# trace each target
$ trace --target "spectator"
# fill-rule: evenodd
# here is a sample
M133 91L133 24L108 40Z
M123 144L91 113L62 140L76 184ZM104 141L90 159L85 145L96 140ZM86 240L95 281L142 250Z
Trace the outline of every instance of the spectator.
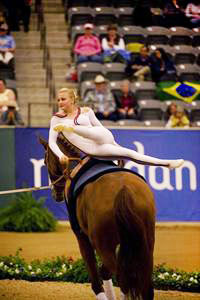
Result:
M24 27L24 31L27 32L29 31L29 25L31 12L31 8L32 0L19 0L15 1L11 0L3 0L8 12L8 16L7 20L11 31L19 31L20 29L20 21L21 19Z
M84 25L85 32L84 35L83 35L79 37L78 38L75 44L74 52L78 55L77 62L78 63L91 61L94 62L102 62L102 59L100 54L101 52L101 45L99 40L96 36L92 34L93 24L88 23Z
M176 103L172 102L168 107L165 113L165 120L167 120L168 121L171 116L172 116L173 114L174 116L177 111L177 107Z
M29 30L29 25L30 21L31 11L32 0L20 0L19 3L19 20L21 19L23 23L24 28L24 32L28 32Z
M199 0L192 0L192 2L188 4L185 10L186 17L188 17L189 18L192 25L192 27L199 27L200 25L200 5Z
M1 118L0 124L3 125L24 125L23 121L22 120L21 116L17 110L17 106L16 101L12 100L8 100L10 101L5 102L6 107L7 105L7 110L2 113Z
M8 27L6 23L2 24L1 23L0 30L0 68L3 69L7 69L12 71L13 73L13 75L9 78L14 79L14 71L15 67L14 58L14 54L16 46L14 39L11 35L7 34L8 30Z
M152 17L151 6L151 1L147 0L140 0L139 2L138 0L134 10L133 11L133 19L134 25L139 26L145 27L150 26L151 26L153 21Z
M125 70L126 73L129 78L136 77L137 80L140 81L144 81L145 77L150 73L151 59L149 56L149 48L146 46L142 46L140 49L140 53L136 58L129 62Z
M185 113L183 108L180 106L178 106L176 112L171 115L166 125L166 128L177 128L175 127L184 128L189 128L190 124L189 120Z
M89 90L84 99L85 104L90 103L91 103L94 111L96 115L99 120L110 120L115 121L117 120L116 107L115 101L113 96L111 92L108 87L108 84L105 78L101 75L97 75L94 81L95 86L95 90L90 91Z
M121 84L121 88L120 93L118 93L114 94L115 99L117 107L118 119L136 119L137 115L137 108L138 106L137 101L133 93L130 89L130 81L128 80L123 80Z
M164 26L169 28L175 26L181 26L188 27L189 23L186 17L185 16L185 11L179 5L177 0L168 0L165 5L164 8L163 12L164 20Z
M12 89L7 89L5 80L0 78L0 113L1 113L7 109L7 108L5 104L5 103L9 103L7 102L12 101L16 103L16 98L15 94Z
M115 25L109 25L107 29L107 35L102 40L102 48L104 52L103 53L103 59L105 63L112 62L118 62L125 63L130 60L130 55L125 49L125 44L123 38L121 38L117 32L117 26Z
M177 80L176 69L173 62L169 57L166 52L161 48L157 48L159 49L156 49L152 56L151 61L151 73L153 81L158 82L164 80L172 80L176 81Z

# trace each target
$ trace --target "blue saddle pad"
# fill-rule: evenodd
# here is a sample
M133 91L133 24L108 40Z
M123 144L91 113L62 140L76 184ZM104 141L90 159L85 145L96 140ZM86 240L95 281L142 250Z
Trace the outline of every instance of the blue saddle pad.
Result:
M123 171L124 172L128 172L136 175L143 179L145 182L145 180L142 176L135 172L131 170L117 166L113 161L108 161L100 160L93 158L91 158L80 170L73 179L70 186L68 194L68 198L66 201L66 203L69 215L69 219L71 224L71 226L74 232L80 231L80 227L76 216L76 206L77 198L80 193L85 186L90 182L94 181L95 180L101 176L106 174L108 173L119 172Z

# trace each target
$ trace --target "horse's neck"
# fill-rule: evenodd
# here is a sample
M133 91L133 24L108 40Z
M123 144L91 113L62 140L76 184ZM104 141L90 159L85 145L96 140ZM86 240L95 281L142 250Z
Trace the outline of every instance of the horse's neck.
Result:
M66 156L70 157L81 158L82 155L81 154L80 150L70 143L69 142L64 136L65 135L61 134L58 136L57 143L60 149Z

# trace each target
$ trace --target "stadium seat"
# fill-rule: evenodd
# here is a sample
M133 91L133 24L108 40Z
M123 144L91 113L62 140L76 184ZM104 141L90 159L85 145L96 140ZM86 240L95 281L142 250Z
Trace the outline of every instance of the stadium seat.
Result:
M141 122L142 123L141 126L146 127L165 127L166 123L164 120L148 120Z
M169 43L171 46L178 45L192 45L192 40L193 34L192 30L188 29L184 27L174 27L170 29L170 38Z
M172 46L177 45L192 45L192 38L189 36L177 35L173 35L175 36L171 36L169 40L169 44Z
M101 123L105 126L115 126L116 124L116 122L109 120L101 120Z
M150 34L157 35L164 35L169 36L170 34L170 30L164 27L158 26L151 26L146 28L147 32L147 35L152 35Z
M18 98L18 94L17 89L16 80L8 79L4 80L6 81L6 87L13 90L16 96L16 100Z
M87 1L89 5L89 6L97 8L95 7L109 7L113 5L112 0L89 0Z
M123 36L127 34L140 35L145 35L143 36L147 35L147 33L146 29L140 26L136 26L132 25L130 26L124 26L122 27L122 31L121 31Z
M144 105L142 106L141 102L145 102L144 100L139 102L139 119L142 121L160 120L162 120L163 116L163 111L161 107L158 106L160 105L154 106L152 105L153 100L149 101L146 101L147 104L148 102L151 104ZM154 102L158 103L160 102L156 101Z
M86 6L87 8L88 4L88 1L86 0L69 0L67 1L66 2L66 6L68 9L72 7L81 7Z
M126 74L124 72L116 71L108 71L106 74L106 78L111 81L120 81L126 79Z
M138 99L136 100L141 100L156 99L156 93L155 89L146 89L140 88L142 89L137 89L135 93L136 98Z
M130 89L131 87L131 89L134 93L139 90L150 90L155 91L156 87L156 86L155 82L151 81L145 81L141 82L135 82L131 83Z
M134 7L136 3L136 1L132 0L113 0L113 5L118 8L121 7Z
M109 79L111 81L118 81L122 80L126 78L126 74L124 73L125 65L126 64L118 63L107 63L103 65L103 71L107 79Z
M167 28L156 26L146 27L147 33L147 44L151 45L153 44L157 45L158 44L163 45L167 45L169 41L169 37L168 36L170 32Z
M128 14L120 14L118 18L118 25L121 26L129 26L133 25L133 19L132 15Z
M94 8L93 7L93 12L94 16L101 15L112 15L117 16L117 12L115 8L111 7L101 7L103 6L99 7L98 6Z
M149 45L156 45L158 44L163 45L167 45L169 41L169 38L165 35L158 35L150 34L152 35L148 35L146 39L146 43Z
M7 68L3 69L5 68L0 68L0 77L6 79L4 80L9 79L13 80L17 79L15 77L15 72L12 70Z
M93 15L93 10L89 7L71 7L68 11L68 20L71 25L71 22L72 16L77 15L86 15L84 14L89 15L87 14Z
M71 27L71 38L72 48L74 44L75 44L76 40L80 35L84 34L84 30L83 26L79 25Z
M87 92L94 89L95 87L94 82L92 81L82 81L80 85L80 91L81 99L85 99L84 98Z
M124 72L125 67L126 65L122 63L107 63L103 65L103 70L105 74L108 72Z
M95 16L94 21L95 25L97 26L106 25L115 24L117 21L117 19L115 15L111 14L99 14Z
M177 53L175 56L174 61L176 65L181 64L191 64L195 63L196 58L195 54L191 53Z
M200 121L200 108L196 109L197 108L193 109L192 109L190 113L190 118L191 122L195 122Z
M196 62L199 67L200 65L200 52L197 57L197 58Z
M173 47L173 52L175 56L174 59L175 64L191 64L195 63L196 57L196 51L192 46L188 46L180 45L181 46L177 46Z
M93 16L91 14L87 13L88 14L76 13L78 14L73 14L71 17L71 21L70 25L72 26L83 25L86 23L93 23Z
M200 35L196 36L194 36L192 42L192 46L195 47L199 47L200 45Z
M200 128L200 121L194 121L196 122L191 122L191 127L193 127Z
M121 7L117 9L118 15L118 16L121 15L125 14L126 15L131 15L133 12L134 8L132 7Z
M182 81L200 81L200 69L196 64L190 65L192 64L180 64L182 65L177 65L177 68L179 76L179 80Z
M140 34L126 34L123 36L125 44L127 45L131 43L137 43L144 44L146 43L146 39L144 35Z
M124 126L131 126L131 127L135 126L135 125L137 122L137 120L131 119L122 119L124 120L119 120L117 121L117 125ZM141 122L139 122L140 124L141 126Z
M93 80L95 76L103 72L102 65L103 64L91 62L86 62L88 63L82 63L78 64L77 68L78 80L80 82L82 81Z

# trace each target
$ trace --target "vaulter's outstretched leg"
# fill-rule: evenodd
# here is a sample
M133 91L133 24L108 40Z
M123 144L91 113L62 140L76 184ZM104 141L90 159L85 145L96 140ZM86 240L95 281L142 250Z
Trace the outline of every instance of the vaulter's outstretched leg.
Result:
M109 130L102 126L95 126L91 127L83 126L68 126L61 124L53 128L57 131L70 132L76 134L84 138L93 142L90 148L90 145L84 144L83 148L81 148L81 140L80 142L77 135L77 144L74 146L78 146L83 152L92 156L103 157L110 157L114 159L120 158L129 159L139 164L143 164L156 166L160 166L167 167L171 169L179 167L184 163L183 159L172 160L160 159L153 157L141 154L131 149L126 148L116 144L114 138L112 134Z

